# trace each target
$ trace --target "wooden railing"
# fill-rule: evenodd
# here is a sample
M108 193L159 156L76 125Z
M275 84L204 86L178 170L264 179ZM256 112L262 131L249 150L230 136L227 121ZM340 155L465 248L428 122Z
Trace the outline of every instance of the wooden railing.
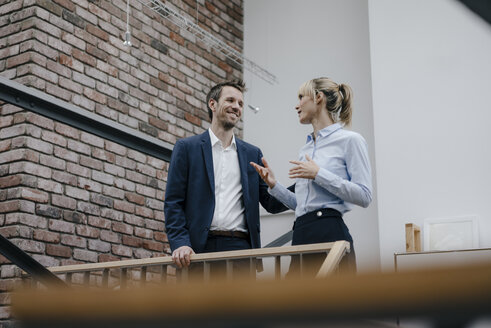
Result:
M20 291L12 295L13 312L24 327L73 327L76 322L78 327L227 327L286 327L327 326L332 324L338 327L375 327L376 325L360 320L371 319L392 319L395 327L395 318L419 320L426 327L471 327L476 319L487 318L491 315L491 264L475 266L428 270L399 273L379 273L352 275L334 275L326 279L291 279L256 281L224 281L206 284L163 284L141 288L130 288L122 290L81 288L43 289ZM340 321L346 325L338 325Z
M171 257L167 256L144 259L136 259L119 261L62 266L49 268L50 271L58 276L70 285L75 284L115 288L126 288L129 282L144 285L148 282L167 282L176 277L175 270ZM266 258L274 258L274 277L277 279L281 278L281 258L295 255L300 256L300 260L304 254L326 253L326 258L317 274L319 278L324 277L334 272L343 256L350 251L350 244L345 241L335 241L337 242L294 246L272 247L268 248L197 254L191 255L191 263L203 263L203 274L205 282L210 279L210 263L223 260L226 264L226 277L233 278L233 261L248 259L251 265L250 275L255 278L256 272L256 260ZM188 269L177 270L177 275L183 282L188 280Z

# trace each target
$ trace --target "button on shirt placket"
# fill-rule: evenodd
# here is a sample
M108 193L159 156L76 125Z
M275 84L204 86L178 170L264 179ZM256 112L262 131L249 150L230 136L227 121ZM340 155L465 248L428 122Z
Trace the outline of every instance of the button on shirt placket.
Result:
M317 136L315 141L310 134L309 138L308 136L308 142L307 144L309 148L306 152L306 154L310 151L310 147L311 147L310 143L312 143L312 150L311 159L314 160L315 160L316 147L316 139L317 141L320 137L320 134ZM309 179L305 179L307 180L307 191L304 203L304 207L306 207L308 202L311 191L313 180ZM306 161L306 157L302 160Z

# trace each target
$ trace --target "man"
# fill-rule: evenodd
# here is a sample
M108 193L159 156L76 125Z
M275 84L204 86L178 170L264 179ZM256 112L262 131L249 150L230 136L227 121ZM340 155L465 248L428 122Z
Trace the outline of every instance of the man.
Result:
M266 185L249 162L261 163L262 154L260 149L235 137L232 131L242 116L244 83L238 80L221 83L213 87L207 95L207 103L211 124L210 128L203 134L179 140L174 147L168 173L164 210L166 221L166 230L170 244L174 263L180 268L190 266L190 255L197 253L259 248L260 242L259 201L266 210L272 213L283 211L287 208L268 193Z

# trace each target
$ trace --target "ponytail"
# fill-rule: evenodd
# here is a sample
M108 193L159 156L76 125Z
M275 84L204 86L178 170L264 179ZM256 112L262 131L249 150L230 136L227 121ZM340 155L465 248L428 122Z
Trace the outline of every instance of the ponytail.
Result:
M352 90L350 86L345 84L340 83L342 84L339 84L339 93L341 101L341 106L339 114L339 121L343 123L348 126L351 124L352 112Z

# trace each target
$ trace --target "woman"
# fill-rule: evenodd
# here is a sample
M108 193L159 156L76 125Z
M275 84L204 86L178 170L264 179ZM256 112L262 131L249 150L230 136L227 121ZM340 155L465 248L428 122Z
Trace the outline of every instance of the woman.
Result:
M295 211L296 217L291 245L295 245L346 240L350 242L351 252L343 258L339 268L343 271L356 272L356 262L352 238L341 216L353 208L353 204L365 207L369 205L372 199L371 188L371 173L366 141L360 134L343 128L351 123L352 111L352 90L348 85L335 83L330 78L322 77L308 81L301 86L298 93L299 102L296 108L301 124L312 124L313 132L307 138L307 143L300 149L298 161L289 161L294 165L289 172L289 177L297 180L293 188L286 188L276 181L274 174L267 162L263 157L264 167L251 163L269 187L269 192L288 207ZM317 272L325 258L325 254L313 254L302 258L313 272ZM293 257L290 272L298 269L299 259Z

